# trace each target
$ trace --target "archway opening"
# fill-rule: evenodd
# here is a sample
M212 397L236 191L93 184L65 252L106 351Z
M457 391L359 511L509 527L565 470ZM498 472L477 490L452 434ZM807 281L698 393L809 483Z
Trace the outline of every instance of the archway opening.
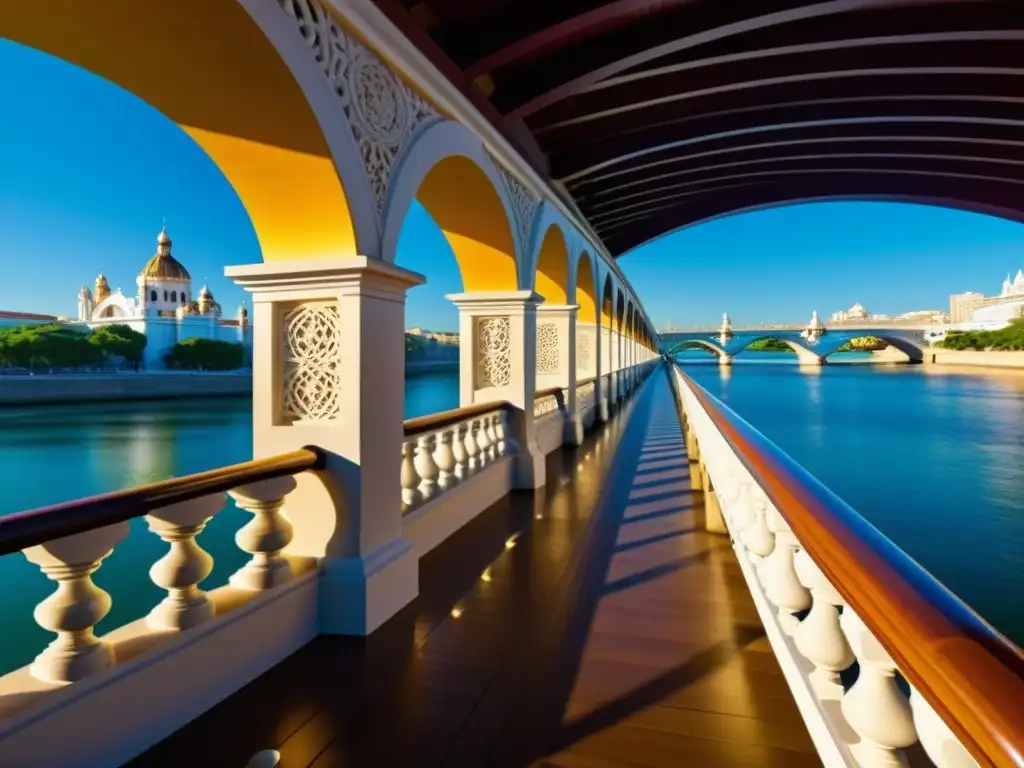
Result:
M852 363L900 363L923 362L923 349L905 340L883 335L870 335L866 334L849 338L823 357L831 364Z
M408 291L406 310L406 419L456 408L460 406L460 323L458 309L446 296L466 292L514 291L518 286L515 241L508 213L491 179L473 159L458 154L441 158L425 173L403 218L394 253L395 264L423 274L427 283Z
M569 281L569 255L564 235L559 224L552 223L546 231L538 254L535 287L535 291L543 297L546 304L557 305L564 305L568 303Z
M589 252L584 251L579 258L577 270L576 289L574 300L579 307L577 315L578 321L582 323L597 324L597 291L596 282Z

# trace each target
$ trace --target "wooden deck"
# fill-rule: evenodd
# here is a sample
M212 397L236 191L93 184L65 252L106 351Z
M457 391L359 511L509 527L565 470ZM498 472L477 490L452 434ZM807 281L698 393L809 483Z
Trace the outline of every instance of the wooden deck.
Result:
M577 766L593 768L632 766L734 766L798 768L821 765L766 639L727 539L702 532L702 508L689 489L688 465L667 377L657 372L617 419L576 450L553 455L545 492L514 495L489 509L421 562L421 597L369 638L321 637L134 762L133 766L209 765L242 767L259 749L278 748L284 768L299 766Z

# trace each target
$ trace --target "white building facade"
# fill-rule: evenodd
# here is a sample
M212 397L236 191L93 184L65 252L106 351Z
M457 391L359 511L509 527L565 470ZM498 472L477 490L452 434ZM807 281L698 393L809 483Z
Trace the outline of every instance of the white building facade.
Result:
M147 336L143 365L148 371L165 368L164 357L178 342L195 337L244 345L246 365L251 361L252 329L244 302L239 308L234 319L222 318L222 309L206 284L194 295L191 274L171 253L172 242L164 227L157 238L157 251L149 260L136 279L137 291L134 297L125 296L120 288L112 292L106 277L102 272L96 279L93 291L84 284L78 294L78 323L92 330L105 325L121 324Z

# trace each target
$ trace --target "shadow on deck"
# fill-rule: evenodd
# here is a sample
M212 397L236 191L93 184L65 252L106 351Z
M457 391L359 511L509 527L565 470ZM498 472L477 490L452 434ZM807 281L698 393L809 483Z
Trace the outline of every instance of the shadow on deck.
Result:
M421 561L421 597L369 638L321 637L133 762L131 766L195 765L242 766L260 749L278 748L282 766L591 766L743 766L800 768L820 763L765 636L727 538L704 533L701 503L690 490L689 469L675 406L665 374L657 372L616 419L578 449L552 454L546 490L537 494L515 493L485 512Z

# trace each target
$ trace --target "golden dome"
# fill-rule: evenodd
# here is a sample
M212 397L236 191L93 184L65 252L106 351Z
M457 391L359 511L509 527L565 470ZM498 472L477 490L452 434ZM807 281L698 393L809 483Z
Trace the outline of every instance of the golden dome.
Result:
M140 274L141 279L166 280L191 281L191 277L186 268L170 254L172 242L166 232L166 228L163 228L157 238L158 247L157 252L148 262Z

